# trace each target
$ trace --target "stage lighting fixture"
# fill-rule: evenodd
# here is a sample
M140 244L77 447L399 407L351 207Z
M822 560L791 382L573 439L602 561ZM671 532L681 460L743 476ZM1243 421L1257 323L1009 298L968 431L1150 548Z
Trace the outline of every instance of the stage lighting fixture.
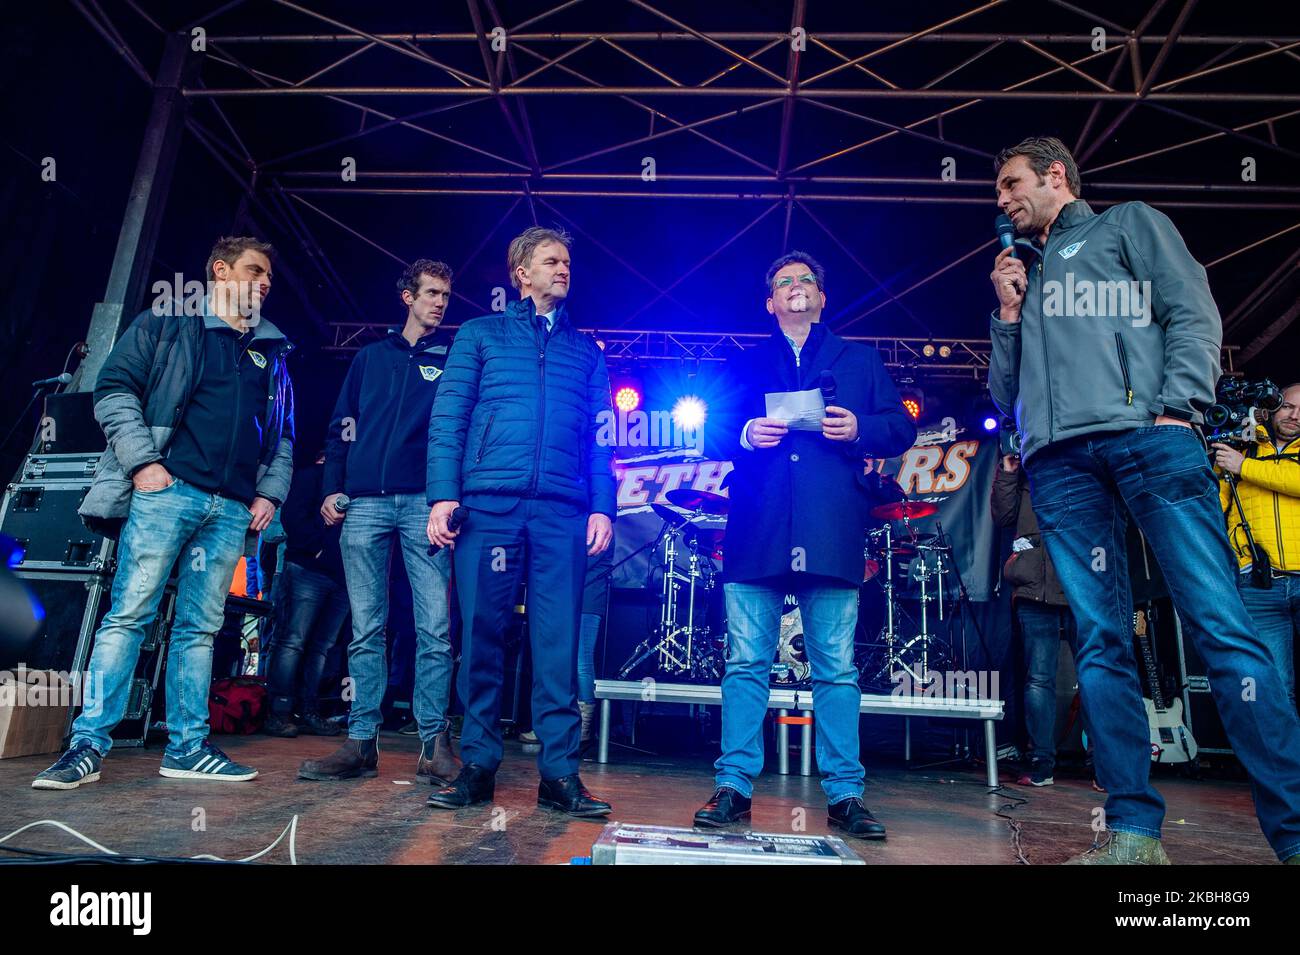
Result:
M626 385L618 388L615 394L615 404L618 410L625 413L629 413L637 409L641 402L641 394L636 388L630 385Z
M912 386L905 386L899 390L904 408L913 420L919 420L925 409L924 395L920 388Z
M941 345L938 350L938 354L941 359L947 359L951 357L952 351L952 347L949 345Z
M983 427L985 431L990 432L996 431L999 426L996 418L992 416L986 416L983 420Z
M931 342L927 342L922 348L922 354L926 359L933 358L936 353L936 346Z
M707 405L698 397L692 395L679 398L674 405L671 411L671 417L675 425L685 431L695 432L703 425L707 416Z

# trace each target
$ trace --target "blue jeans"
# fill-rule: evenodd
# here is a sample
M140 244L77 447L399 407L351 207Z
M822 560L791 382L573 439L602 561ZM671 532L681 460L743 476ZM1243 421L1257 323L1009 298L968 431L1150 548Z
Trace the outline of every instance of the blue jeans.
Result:
M1259 589L1251 585L1249 574L1238 573L1237 578L1239 592L1243 603L1277 667L1293 708L1296 701L1294 651L1296 638L1300 631L1300 575L1286 574L1275 578L1270 589Z
M1015 611L1023 643L1025 666L1024 702L1026 728L1029 738L1031 764L1051 775L1055 764L1056 748L1055 744L1057 699L1056 682L1060 640L1063 635L1068 639L1072 653L1077 655L1078 635L1073 615L1068 607L1055 606L1030 600L1016 600Z
M1205 661L1211 689L1234 751L1252 778L1257 815L1263 832L1281 860L1300 851L1300 719L1290 705L1277 670L1242 603L1236 584L1236 562L1228 543L1215 479L1198 436L1189 428L1167 425L1079 437L1047 446L1025 461L1033 504L1046 545L1078 623L1080 643L1076 663L1094 751L1098 782L1107 789L1106 822L1109 829L1159 837L1165 802L1150 784L1149 732L1132 645L1133 611L1126 552L1126 528L1130 514L1146 537L1163 572L1182 625Z
M577 659L578 700L582 702L595 702L595 663L594 656L602 621L600 614L582 613L581 618L578 661Z
M857 670L853 661L853 637L857 619L857 588L803 580L786 587L746 583L724 584L728 622L726 670L722 682L722 754L715 763L716 785L730 787L751 798L753 779L761 773L764 764L763 721L769 705L771 670L777 648L784 597L792 591L798 600L804 631L805 648L812 669L817 763L829 804L863 795L865 772L859 756L859 719L860 693Z
M125 713L140 647L156 616L167 581L179 556L175 617L169 640L166 669L167 755L180 759L195 753L208 736L209 697L214 636L223 623L225 602L251 519L249 508L236 501L200 490L175 477L171 486L156 492L135 491L119 542L110 609L96 634L88 668L85 707L73 725L71 748L87 743L103 755L113 746L110 734Z
M303 715L319 713L320 684L327 656L337 640L349 609L346 587L324 575L292 562L287 562L275 582L278 599L276 637L269 667L269 689L273 712L285 718L292 713L297 702Z
M387 649L385 631L389 608L389 577L395 540L400 546L413 597L417 644L413 708L421 739L429 744L448 727L446 715L452 670L448 594L450 560L445 548L430 558L426 530L430 508L419 493L361 497L352 501L344 520L340 541L354 628L347 658L353 693L349 721L349 737L360 741L376 738L382 723L381 707L388 682Z

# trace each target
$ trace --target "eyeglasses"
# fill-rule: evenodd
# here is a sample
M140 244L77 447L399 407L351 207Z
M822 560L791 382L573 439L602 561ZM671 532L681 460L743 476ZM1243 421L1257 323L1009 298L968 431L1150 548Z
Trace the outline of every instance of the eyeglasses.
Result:
M798 277L798 282L805 287L811 286L815 288L818 284L815 274L808 273ZM775 289L788 288L794 285L796 278L787 276L776 280L773 286Z

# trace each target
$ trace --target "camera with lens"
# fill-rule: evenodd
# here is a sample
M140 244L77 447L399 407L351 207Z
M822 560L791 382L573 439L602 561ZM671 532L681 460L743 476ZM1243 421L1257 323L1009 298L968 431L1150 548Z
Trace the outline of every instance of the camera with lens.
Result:
M1282 392L1271 380L1249 381L1224 375L1216 384L1215 403L1203 410L1207 442L1222 442L1238 448L1250 446L1255 443L1255 427L1263 421L1257 419L1257 412L1263 412L1263 418L1280 408L1283 400Z
M1016 427L1014 420L1010 418L1003 418L999 432L999 451L1001 456L1012 455L1020 456L1022 443L1021 437Z

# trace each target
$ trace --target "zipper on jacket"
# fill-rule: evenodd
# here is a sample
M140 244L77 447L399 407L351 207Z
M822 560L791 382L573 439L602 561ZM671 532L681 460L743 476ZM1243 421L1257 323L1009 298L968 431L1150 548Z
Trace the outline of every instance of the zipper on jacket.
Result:
M487 424L485 428L480 442L480 446L476 454L475 463L481 462L483 452L487 442L494 419L496 413L492 413L489 417Z
M1039 276L1040 292L1039 312L1042 325L1041 339L1046 389L1048 424L1047 437L1049 444L1054 438L1054 411L1052 397L1047 341L1047 323L1043 305L1044 271L1043 262L1047 253L1047 247L1046 242L1037 262L1037 268Z
M539 328L539 336L538 374L539 382L538 419L539 423L531 494L536 495L539 484L541 459L544 440L545 418L545 391L544 362L546 350L546 338Z
M408 356L402 374L398 377L400 382L397 407L392 420L386 440L384 453L380 467L379 490L381 495L386 494L386 474L393 438L401 418L401 413L409 380L411 363L417 353L413 351Z
M241 362L242 354L238 347L234 347L234 360L236 380L236 391L233 420L220 488L226 489L229 483L231 462L240 424L242 396L242 375Z
M1123 380L1126 398L1126 404L1131 406L1133 402L1134 393L1133 393L1125 349L1121 333L1117 331L1115 337L1119 362Z

